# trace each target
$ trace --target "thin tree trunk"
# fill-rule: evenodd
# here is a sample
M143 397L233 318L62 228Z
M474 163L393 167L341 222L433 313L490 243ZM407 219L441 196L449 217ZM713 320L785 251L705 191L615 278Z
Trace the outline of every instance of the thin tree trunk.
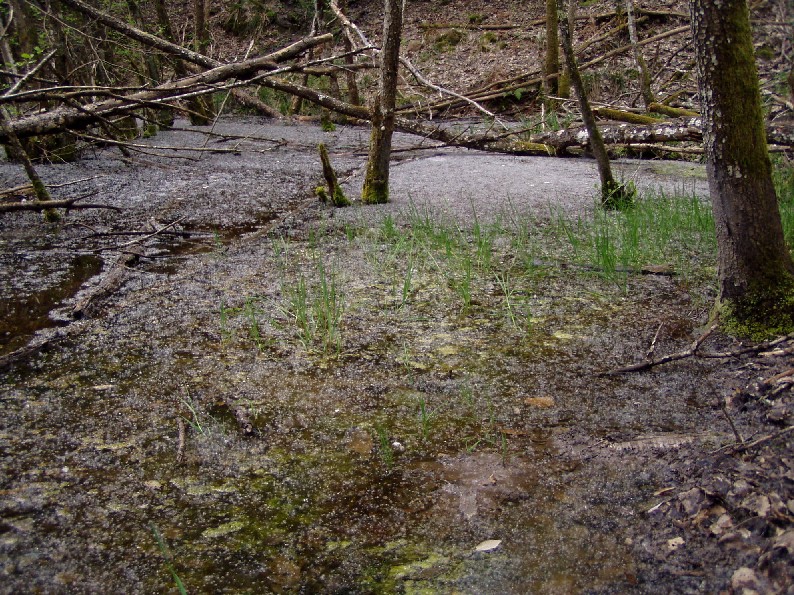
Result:
M345 70L346 76L348 101L353 105L361 105L361 101L357 82L355 69L353 67L356 63L355 58L350 52L354 49L351 41L346 34L343 38L345 52L349 55L345 56L345 61L349 68Z
M546 0L546 53L544 67L544 93L547 95L557 95L559 86L558 72L560 68L559 53L558 14L556 0Z
M326 145L321 142L318 146L323 170L323 174L328 187L328 192L326 196L322 187L318 187L318 194L322 201L330 201L334 206L339 207L349 206L351 204L345 195L339 183L334 169L330 161Z
M599 131L585 91L583 83L576 63L568 20L565 16L564 0L557 0L559 12L559 22L563 48L569 72L572 85L577 95L583 120L589 135L590 149L597 162L601 184L601 202L604 207L611 208L622 208L629 197L625 195L623 187L616 182L612 173L609 159L603 139Z
M288 115L299 116L303 108L303 98L294 94L291 101ZM302 86L309 87L310 76L308 73L304 73L302 77ZM312 48L308 54L308 60L310 61L314 60L314 49Z
M194 9L195 31L194 47L197 52L203 55L207 55L207 50L210 42L208 22L209 0L194 0Z
M208 6L209 0L194 0L194 49L198 54L206 55L206 51L209 46L208 11ZM193 99L189 102L190 112L190 120L192 124L197 126L208 125L212 120L214 116L211 100L209 96L201 96Z
M651 104L655 102L655 98L651 88L651 76L638 42L638 38L636 28L636 22L634 16L634 0L626 0L627 18L630 40L633 50L635 61L639 70L641 94L646 112Z
M378 93L372 112L372 124L368 164L362 194L362 201L368 204L387 203L389 194L389 165L395 120L396 87L399 62L399 51L401 36L403 0L385 0L383 40L380 56L381 67Z
M794 328L794 266L786 245L768 156L748 8L745 0L723 0L718 7L710 0L690 0L690 6L702 110L709 185L717 235L719 288L718 313L728 331L757 338L762 335L788 333Z
M46 202L52 200L49 192L37 172L27 152L16 135L10 127L7 113L5 107L0 107L0 126L7 138L9 145L15 154L16 158L20 160L33 188L37 202ZM44 216L47 221L56 221L60 218L54 209L45 209Z
M13 17L14 21L13 25L16 35L15 44L15 48L19 55L24 54L34 54L38 39L39 24L36 20L31 10L31 6L24 0L7 0L13 12Z
M156 133L158 126L169 127L173 124L174 119L173 110L166 108L159 110L152 110L147 108L145 111L147 120L144 125L145 135L150 135ZM161 84L161 67L159 56L154 55L150 50L145 52L143 59L146 73L148 80L148 84L155 86ZM145 28L145 23L137 0L127 0L127 4L134 23L142 30Z
M570 98L570 89L571 85L570 76L570 72L567 65L567 60L565 60L563 66L563 71L558 81L558 93L560 97L566 98ZM573 38L576 22L576 11L577 1L569 1L567 15L569 33Z

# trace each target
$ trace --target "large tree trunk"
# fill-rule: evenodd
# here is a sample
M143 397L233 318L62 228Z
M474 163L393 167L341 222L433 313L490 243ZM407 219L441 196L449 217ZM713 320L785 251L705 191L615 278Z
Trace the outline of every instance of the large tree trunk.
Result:
M727 329L738 334L757 336L791 331L794 326L794 265L786 246L768 157L747 0L723 0L718 6L710 0L690 0L693 33L696 53L702 110L709 185L715 220L719 255L719 285L718 312Z
M584 85L576 63L571 33L563 0L557 0L559 14L558 18L563 48L572 85L577 95L583 120L588 132L590 149L597 162L601 184L601 202L604 207L611 208L622 208L628 199L622 186L616 182L613 176L609 159L603 139L599 131L585 91ZM567 0L571 2L576 0Z
M378 93L372 112L372 124L368 164L362 194L362 201L369 204L386 203L388 199L389 166L392 138L394 128L397 78L399 62L399 49L401 36L403 0L385 0L385 7L383 39L380 55L381 68Z

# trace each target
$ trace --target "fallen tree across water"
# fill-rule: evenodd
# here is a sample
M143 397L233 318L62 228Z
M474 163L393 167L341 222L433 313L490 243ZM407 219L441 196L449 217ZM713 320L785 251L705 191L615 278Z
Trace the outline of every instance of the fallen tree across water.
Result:
M47 112L17 118L8 122L8 128L20 138L50 134L72 128L86 127L110 116L125 114L146 107L164 107L168 102L192 96L213 93L224 89L224 83L234 80L234 86L253 79L262 72L277 71L279 62L298 56L309 48L332 41L332 34L304 39L278 51L254 59L221 65L198 74L152 88L126 94L111 90L94 92L110 98L92 103L70 107L66 105ZM54 88L49 94L50 99L69 104L72 98L69 93L61 94ZM0 142L5 143L8 139L5 132L0 132Z
M330 63L341 56L302 64L282 65L286 61L300 56L309 49L332 41L332 34L310 37L264 56L227 64L143 31L94 9L80 0L63 0L65 4L140 43L185 61L202 71L155 87L92 87L56 87L11 93L0 98L2 103L18 103L35 100L47 100L61 106L46 112L24 115L9 120L7 128L21 139L100 125L106 129L109 117L126 115L144 108L163 108L187 98L245 86L255 83L306 100L332 112L362 121L371 121L371 109L349 103L323 92L287 80L276 75L310 70L320 63ZM412 108L415 114L419 106L403 106L396 121L397 130L450 145L485 151L521 155L561 156L572 150L589 149L589 134L581 127L538 133L526 129L501 131L497 134L480 126L459 130L433 124L427 120L407 117ZM602 124L598 128L608 146L673 153L699 152L703 136L700 117L680 117L647 124ZM538 83L543 80L528 73L463 95L450 93L454 97L423 106L420 111L435 111L460 105L470 105L500 96L517 86ZM770 124L767 128L768 143L780 147L794 147L794 128ZM378 52L350 21L344 25L350 38L362 42L354 44L353 54ZM582 67L590 67L627 50L632 46L622 46L586 63ZM645 45L681 33L687 27L678 27L642 41ZM88 95L100 99L84 104L77 103ZM7 134L0 130L0 144L8 141ZM670 116L691 113L663 110ZM608 118L613 112L602 108L601 113ZM418 79L423 84L439 89L431 83Z

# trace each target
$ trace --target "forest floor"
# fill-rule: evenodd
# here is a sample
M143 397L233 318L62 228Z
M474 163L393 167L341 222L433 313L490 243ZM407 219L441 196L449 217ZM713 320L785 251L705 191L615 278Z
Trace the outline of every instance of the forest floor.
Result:
M322 177L314 146L325 141L350 197L360 188L368 130L345 126L332 133L307 124L279 125L251 118L222 120L207 148L229 152L200 154L161 149L126 160L109 148L79 162L40 168L48 182L84 179L59 193L98 192L92 200L123 208L123 217L112 211L74 211L60 224L44 225L35 214L6 216L1 220L4 354L33 340L48 343L31 357L4 362L0 558L3 590L163 592L179 578L191 592L693 592L790 590L794 509L791 376L760 383L791 367L790 342L739 353L746 346L715 332L702 342L702 353L737 352L726 358L692 357L637 373L603 375L611 370L686 349L705 332L713 293L713 240L705 233L649 241L674 251L624 254L598 260L596 246L617 227L595 227L595 167L590 160L498 156L438 147L399 134L389 205L336 209L320 204L312 193ZM706 193L703 167L694 163L625 161L615 164L624 179L634 181L650 204L678 194L698 214ZM118 255L133 248L140 261L124 265L122 285L75 322L70 310L112 273ZM204 138L189 131L161 133L147 144L204 146ZM0 164L9 185L24 181L16 165ZM158 231L153 237L108 234ZM638 233L656 233L658 220Z
M122 210L76 210L54 225L28 213L0 217L0 454L0 592L165 592L181 582L189 592L791 593L794 557L794 453L792 449L791 340L758 346L708 331L716 268L703 165L693 162L618 160L617 172L640 189L640 208L630 213L604 213L593 204L598 180L592 160L498 156L452 148L397 134L389 204L336 209L318 202L313 190L323 182L316 146L323 141L351 199L360 191L369 130L346 125L325 133L315 125L223 117L208 137L186 124L138 143L151 147L126 158L112 148L97 149L76 163L39 167L47 184L81 181L53 190L58 198L93 193L89 200ZM543 2L453 0L408 2L404 52L433 81L462 92L538 68L543 46ZM696 87L685 33L647 48L656 87L681 107L693 107ZM780 49L791 41L775 17L783 1L758 6L759 60L766 92L780 92ZM586 74L592 98L629 107L638 102L628 53ZM511 125L541 124L522 88L494 105ZM230 13L213 13L215 56L243 55L249 41L220 32ZM381 26L373 2L349 1L350 13L375 41ZM609 374L616 369L685 351L701 338L696 355L640 371ZM258 31L262 46L278 46L305 33L265 23ZM620 23L591 17L578 28L579 43L599 37ZM641 22L641 38L687 22L674 14ZM0 161L3 188L25 183L19 166ZM585 60L625 43L624 32L589 46ZM493 30L426 27L448 22L512 26ZM612 3L595 2L581 8L592 16L615 9ZM685 1L645 7L685 13ZM402 98L418 99L426 92L403 83ZM74 308L96 298L75 320Z

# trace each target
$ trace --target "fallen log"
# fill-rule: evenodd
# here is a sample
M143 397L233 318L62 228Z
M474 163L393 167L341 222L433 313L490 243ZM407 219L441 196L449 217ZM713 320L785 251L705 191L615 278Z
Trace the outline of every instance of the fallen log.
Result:
M212 93L218 90L217 84L234 79L238 81L250 80L263 71L272 71L278 68L277 60L281 61L299 55L309 48L332 41L332 34L327 34L320 36L307 38L268 55L240 62L221 65L196 75L163 84L153 88L110 99L83 105L78 108L63 106L45 113L22 117L8 122L8 127L20 138L35 136L61 131L65 129L85 127L104 117L131 111L145 105L161 105L168 101L192 95ZM0 143L5 143L7 139L5 134L0 131Z
M604 119L625 122L635 124L656 124L661 122L661 120L650 116L609 108L597 107L593 109L594 114L599 117Z
M688 141L703 142L702 121L700 117L648 125L634 125L624 124L603 126L598 128L607 144L624 145ZM588 147L589 137L585 128L570 128L562 130L531 135L530 141L553 146L559 153L571 147ZM767 141L771 144L785 146L794 146L794 128L777 125L767 125Z
M541 84L544 78L539 71L525 73L467 92L466 96L471 100L481 102L503 97L516 90L524 87ZM412 104L400 107L396 112L403 113L420 110L426 112L434 113L444 109L449 109L466 106L466 103L456 99L444 99L425 105L418 105ZM609 51L594 59L580 65L581 70L592 68L608 59L631 50L634 47L630 44ZM689 31L689 25L675 28L638 42L637 47L655 43L663 39ZM558 76L560 73L553 73L548 76Z
M75 204L73 199L67 199L65 200L35 201L8 203L0 204L0 214L25 211L34 211L38 212L58 208L65 208L70 210L87 209L107 209L121 211L121 208L114 206L102 204Z
M98 285L78 300L71 312L71 317L76 320L91 316L97 308L99 302L112 294L120 287L127 275L128 269L136 263L140 257L140 251L130 251L120 255L113 264L107 274Z
M637 14L655 18L669 18L667 17L690 19L690 14L676 11L650 10L638 7L634 10ZM596 22L611 19L618 15L618 12L614 11L612 12L600 13L592 15L586 14L581 14L576 17L576 21L594 21ZM545 25L546 18L530 21L528 25Z
M64 208L68 210L85 209L110 209L120 211L119 207L101 204L77 204L77 202L94 195L96 193L90 193L84 195L68 199L40 201L38 200L0 203L0 214L13 212L30 211L40 212L58 208ZM24 189L25 187L18 187Z
M0 356L0 372L3 372L19 364L23 364L41 352L47 351L48 349L62 340L68 339L84 330L83 322L74 322L66 326L46 329L38 332L34 338L26 345L6 354Z
M419 28L423 30L434 29L453 29L476 30L490 31L519 29L523 27L522 25L502 24L503 25L495 24L491 25L487 24L467 23L435 23L423 22L419 24Z
M147 46L152 47L190 63L200 66L205 69L215 68L223 64L219 61L208 57L202 54L183 47L156 36L143 31L94 8L80 0L61 0L61 3L89 17L118 32ZM241 89L233 89L232 91L235 96L242 104L255 109L271 117L281 117L281 114L260 100ZM281 62L282 58L271 55L274 62Z
M691 110L676 108L666 105L654 102L648 105L648 111L662 114L673 117L696 117L700 114Z

